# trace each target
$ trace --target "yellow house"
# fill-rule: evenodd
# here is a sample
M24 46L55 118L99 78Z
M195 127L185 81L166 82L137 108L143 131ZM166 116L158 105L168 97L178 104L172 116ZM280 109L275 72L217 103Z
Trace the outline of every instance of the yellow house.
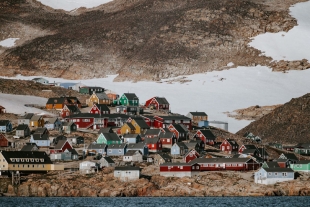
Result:
M0 153L0 173L2 172L13 171L17 171L27 173L27 172L31 173L38 172L46 172L52 170L53 165L50 159L46 153L45 152L35 151L3 151L1 152Z
M112 104L112 100L103 92L104 93L93 93L87 101L86 105L87 104L89 106L93 106L94 103L99 104L104 104L108 105Z
M120 133L123 134L135 134L136 132L136 130L134 126L130 123L125 123L120 129Z
M35 127L44 127L44 121L43 116L39 115L33 115L30 120L30 126Z
M131 123L135 129L135 133L139 134L144 133L145 133L146 130L151 128L149 127L151 126L147 125L147 123L143 120L145 119L141 119L139 118L137 119L132 119Z

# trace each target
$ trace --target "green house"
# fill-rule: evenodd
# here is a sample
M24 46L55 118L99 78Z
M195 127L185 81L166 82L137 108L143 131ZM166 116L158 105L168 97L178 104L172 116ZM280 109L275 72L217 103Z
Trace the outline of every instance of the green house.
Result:
M309 172L310 172L310 161L308 160L304 160L300 161L295 162L297 163L291 164L290 163L290 168L294 170L294 171Z
M120 98L119 97L118 104L121 105L128 106L126 105L135 106L139 106L139 98L135 95L137 94L131 93L124 93Z
M97 144L104 144L108 145L115 144L121 144L122 142L122 141L118 136L116 133L101 133L98 137L96 141Z
M308 143L300 143L296 145L294 149L294 153L302 155L310 155L310 144Z

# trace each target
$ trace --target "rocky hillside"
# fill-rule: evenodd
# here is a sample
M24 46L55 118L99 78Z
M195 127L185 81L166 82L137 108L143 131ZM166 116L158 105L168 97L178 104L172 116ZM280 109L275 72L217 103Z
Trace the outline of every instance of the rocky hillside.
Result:
M107 74L119 74L116 80L153 80L187 74L226 69L229 62L233 62L234 66L245 65L269 65L276 70L301 69L309 68L310 64L305 60L290 62L271 62L270 58L260 55L260 51L247 46L251 37L267 32L289 31L296 24L296 20L289 15L288 11L289 5L306 0L277 0L271 1L255 0L169 0L116 0L91 10L81 9L74 12L67 12L46 7L34 0L2 0L0 4L0 40L12 37L18 37L17 45L11 49L0 47L0 71L2 75L13 76L17 74L30 75L40 75L73 79L82 78L103 77Z
M239 135L242 135L247 132L251 132L256 135L260 136L264 142L270 142L291 143L302 143L309 142L310 138L310 93L298 98L294 98L290 101L281 106L280 106L270 113L264 116L260 119L251 123L251 124L236 133Z

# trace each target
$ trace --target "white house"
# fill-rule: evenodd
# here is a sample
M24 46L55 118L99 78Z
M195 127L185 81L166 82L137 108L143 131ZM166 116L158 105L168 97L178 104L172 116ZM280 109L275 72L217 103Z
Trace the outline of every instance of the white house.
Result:
M115 167L114 173L114 177L120 178L121 181L127 181L138 180L140 176L140 169L139 167L123 166L121 167Z
M123 157L123 161L126 162L143 162L143 158L142 153L138 150L131 150L127 151L125 155Z
M84 161L79 164L79 169L82 174L87 174L92 173L94 172L96 168L96 163L94 162L88 161Z
M282 182L287 181L294 180L294 171L290 168L281 168L277 167L275 168L261 168L259 171L255 172L254 178L255 182L255 183L268 185L269 184L274 184L278 182Z

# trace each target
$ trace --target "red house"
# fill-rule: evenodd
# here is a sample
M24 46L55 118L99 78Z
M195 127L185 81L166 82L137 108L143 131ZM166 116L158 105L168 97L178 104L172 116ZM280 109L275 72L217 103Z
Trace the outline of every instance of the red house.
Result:
M162 147L165 148L169 148L169 150L176 141L176 138L174 133L172 132L161 132L159 136L160 139L162 143Z
M160 110L169 110L169 102L165 99L167 98L161 97L154 97L146 101L145 106L151 108L151 109Z
M70 143L66 140L59 140L57 144L55 145L54 150L53 148L50 152L51 154L65 152L66 150L68 151L72 149L73 149L73 148Z
M252 159L253 158L197 158L193 160L189 163L198 163L201 167L201 171L218 171L223 170L242 171L255 170L259 168L260 164Z
M140 115L144 120L147 124L148 126L153 127L154 127L154 117L149 115L143 115L145 114L141 115L140 113Z
M239 148L238 153L241 154L247 154L253 156L257 156L259 155L259 151L255 145L243 145Z
M169 131L173 132L175 134L178 141L188 140L189 138L189 130L182 124L170 124L168 127Z
M64 117L62 118L68 117L74 114L78 114L81 113L81 112L77 106L75 105L64 105L63 109L61 111L61 117Z
M90 110L90 113L93 114L110 114L110 110L106 104L94 104Z
M237 154L238 152L239 145L238 145L236 141L228 139L226 139L221 143L220 148L220 150L228 154Z
M172 115L170 116L154 116L154 128L166 128L171 124L183 124L187 129L192 130L192 123L190 118L183 115Z
M145 143L148 147L149 148L149 152L161 152L162 150L162 143L159 137L157 138L149 138L145 139Z
M199 174L200 170L200 165L196 163L164 163L160 165L160 174L161 176L170 177L186 177L184 176L192 177Z
M5 134L0 134L0 147L7 147L11 144L8 140L4 135Z
M215 142L216 137L215 136L211 131L211 130L206 129L204 130L199 130L194 134L194 138L198 138L200 139L206 144L213 146Z
M187 163L188 163L193 160L199 157L200 156L198 152L194 149L191 150L187 153L184 155L183 160Z

